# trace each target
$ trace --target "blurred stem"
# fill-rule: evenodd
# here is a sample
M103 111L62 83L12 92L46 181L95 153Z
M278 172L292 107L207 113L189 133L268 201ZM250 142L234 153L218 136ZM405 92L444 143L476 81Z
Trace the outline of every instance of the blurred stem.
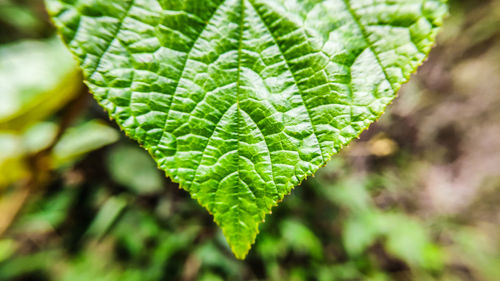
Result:
M0 202L0 213L3 214L0 218L0 236L1 238L7 229L8 229L26 201L26 200L29 195L29 189L26 188L26 184L23 184L17 188L13 193L4 198Z
M44 189L49 181L52 168L51 161L51 157L52 151L65 132L83 111L87 103L88 93L88 88L82 84L80 92L65 108L61 117L58 131L55 138L48 147L43 150L32 155L28 155L26 159L30 169L30 176L18 186L12 194L0 201L0 214L2 214L0 221L0 238L7 231L22 209L31 193Z

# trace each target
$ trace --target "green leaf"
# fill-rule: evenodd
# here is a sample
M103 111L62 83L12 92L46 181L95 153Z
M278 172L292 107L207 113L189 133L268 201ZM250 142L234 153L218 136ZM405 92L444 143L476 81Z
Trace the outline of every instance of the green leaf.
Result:
M396 92L428 54L447 8L441 0L117 0L47 0L50 12L64 40L79 60L88 84L96 98L128 135L147 149L164 171L212 213L236 256L244 258L258 234L258 226L275 205L298 184L326 164L329 159L379 117L386 107L396 97Z
M14 254L16 247L16 245L14 241L12 240L8 240L4 239L6 240L0 240L0 262L2 262Z
M123 213L127 205L127 199L123 196L114 196L106 200L106 201L100 209L98 213L89 228L85 234L85 237L97 236L100 241L109 231L118 219Z
M52 156L53 156L53 165L56 167L60 167L72 162L72 161L77 160L88 153L106 146L118 141L119 139L119 132L98 120L91 120L76 126L69 128L55 146Z
M107 158L107 166L111 176L114 181L128 188L136 194L147 195L157 194L163 190L163 178L152 159L148 156L146 152L138 147L134 146L122 146L114 146Z
M48 117L67 103L81 90L81 74L70 53L56 37L42 41L27 40L0 46L0 130L17 131L22 131L35 123Z
M28 160L29 156L37 153L49 147L55 139L57 135L58 128L57 124L50 122L39 122L30 127L25 132L10 133L0 131L0 191L11 184L19 180L29 176L29 165ZM118 141L120 135L116 130L97 120L91 120L84 123L69 128L62 136L55 146L51 158L51 168L62 168L72 163L88 153Z
M297 221L291 220L284 220L280 225L283 241L289 245L289 247L298 253L307 254L314 258L319 259L323 256L323 250L320 239L308 228L304 225Z

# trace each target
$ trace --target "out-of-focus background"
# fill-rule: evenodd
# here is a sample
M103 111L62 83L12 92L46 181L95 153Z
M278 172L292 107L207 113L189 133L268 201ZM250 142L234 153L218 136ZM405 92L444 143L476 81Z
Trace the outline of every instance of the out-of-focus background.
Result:
M255 246L245 261L235 260L222 235L207 212L159 171L147 153L123 135L94 101L82 83L80 75L71 57L55 36L41 0L0 0L0 280L69 281L246 280L372 280L417 280L475 280L500 281L500 0L453 0L450 4L450 15L427 62L403 89L400 96L381 119L313 177L294 190L263 224Z

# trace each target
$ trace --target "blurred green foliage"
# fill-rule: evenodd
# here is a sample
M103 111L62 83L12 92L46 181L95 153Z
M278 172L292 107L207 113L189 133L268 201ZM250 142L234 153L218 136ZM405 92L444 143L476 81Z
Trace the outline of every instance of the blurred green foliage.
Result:
M24 41L8 44L0 47L0 100L0 130L18 131L23 130L37 121L45 119L70 100L77 93L81 86L79 78L79 73L71 55L57 38L52 38L45 41Z
M262 226L255 247L245 261L235 260L222 235L207 213L158 170L146 152L122 136L85 90L69 56L56 39L43 11L42 1L0 1L0 187L0 280L127 281L188 280L368 280L372 281L393 280L477 280L496 281L500 275L500 204L500 152L500 116L497 109L500 104L500 32L499 28L500 1L452 1L451 16L447 21L438 46L419 73L403 90L401 96L384 117L358 140L284 200Z

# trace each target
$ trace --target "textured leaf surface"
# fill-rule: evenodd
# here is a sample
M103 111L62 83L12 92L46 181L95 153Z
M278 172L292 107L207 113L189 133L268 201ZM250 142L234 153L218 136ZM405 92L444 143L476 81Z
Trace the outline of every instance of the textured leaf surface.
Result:
M135 0L47 0L50 11L65 41L79 59L89 86L100 103L128 134L149 151L162 169L213 214L215 221L222 229L234 253L240 258L246 255L258 232L258 226L270 210L303 179L313 173L378 117L393 99L400 86L426 57L446 9L441 0Z

